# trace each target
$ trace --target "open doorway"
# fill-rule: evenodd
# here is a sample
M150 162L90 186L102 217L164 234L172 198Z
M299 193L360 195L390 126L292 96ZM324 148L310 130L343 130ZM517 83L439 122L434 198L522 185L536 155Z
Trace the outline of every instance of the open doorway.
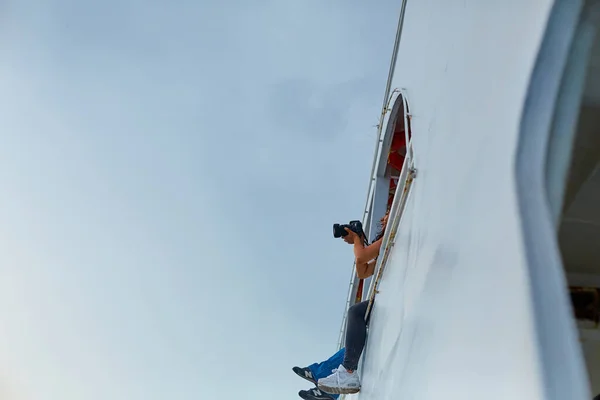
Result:
M393 134L390 141L389 148L387 152L387 163L385 171L385 175L390 178L387 205L387 210L389 210L393 202L395 196L401 173L405 163L412 135L410 123L410 114L405 97L402 96L397 100L402 102L403 109L403 113L397 116L393 126Z
M380 229L379 221L391 208L399 184L401 180L402 171L412 152L411 141L412 136L408 100L400 89L395 89L392 93L389 101L391 106L388 110L389 116L382 131L380 148L377 155L378 158L373 178L374 182L373 195L366 223L370 242L374 241ZM369 277L364 280L358 280L356 292L354 299L355 303L368 299L373 277Z

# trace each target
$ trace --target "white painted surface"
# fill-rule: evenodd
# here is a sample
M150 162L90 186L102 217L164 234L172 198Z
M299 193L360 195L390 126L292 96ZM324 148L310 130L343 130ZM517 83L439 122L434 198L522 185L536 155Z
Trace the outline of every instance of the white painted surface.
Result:
M521 112L530 76L552 2L548 0L491 0L478 2L462 0L422 0L408 2L393 87L406 87L411 107L415 165L418 172L396 240L396 245L383 277L373 314L362 374L363 389L357 397L363 400L437 400L441 399L534 400L543 398L538 346L534 330L527 272L520 233L513 169Z

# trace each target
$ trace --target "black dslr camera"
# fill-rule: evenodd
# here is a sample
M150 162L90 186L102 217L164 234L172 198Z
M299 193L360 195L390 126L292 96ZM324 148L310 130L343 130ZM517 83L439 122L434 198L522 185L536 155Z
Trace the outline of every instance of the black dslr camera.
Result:
M347 228L354 232L362 238L366 237L365 233L364 233L361 221L355 220L356 221L351 221L347 224L333 224L333 234L334 238L346 237L349 233L344 229Z

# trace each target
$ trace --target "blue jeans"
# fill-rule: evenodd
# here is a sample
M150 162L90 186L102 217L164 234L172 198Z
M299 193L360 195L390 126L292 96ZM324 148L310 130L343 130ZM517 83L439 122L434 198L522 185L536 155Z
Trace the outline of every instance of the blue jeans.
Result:
M332 374L332 370L336 369L343 363L345 354L345 348L342 348L336 353L328 359L322 362L313 364L308 367L316 381L320 379L328 376ZM330 394L335 400L340 396L336 394Z

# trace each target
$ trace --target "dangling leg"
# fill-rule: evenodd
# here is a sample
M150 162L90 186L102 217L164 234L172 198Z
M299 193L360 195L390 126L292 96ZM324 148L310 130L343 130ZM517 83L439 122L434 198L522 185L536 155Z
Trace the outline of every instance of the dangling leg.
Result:
M324 378L318 380L318 388L328 393L341 394L350 394L360 392L360 380L356 371L360 357L365 346L367 321L364 320L369 301L365 301L356 304L349 308L348 312L346 332L346 349L343 362L334 373Z

